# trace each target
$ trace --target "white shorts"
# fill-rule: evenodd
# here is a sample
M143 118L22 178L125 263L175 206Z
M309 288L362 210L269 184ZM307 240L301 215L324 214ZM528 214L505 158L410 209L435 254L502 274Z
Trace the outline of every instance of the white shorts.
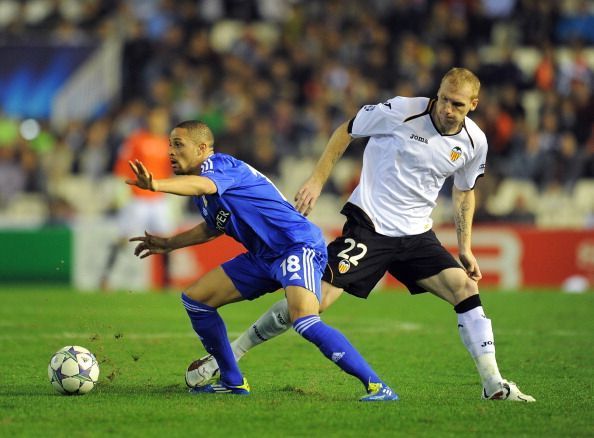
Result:
M175 230L175 223L170 205L164 196L159 198L148 199L132 198L119 212L118 220L119 230L121 237L129 237L142 235L146 231L152 234L163 235L171 235Z

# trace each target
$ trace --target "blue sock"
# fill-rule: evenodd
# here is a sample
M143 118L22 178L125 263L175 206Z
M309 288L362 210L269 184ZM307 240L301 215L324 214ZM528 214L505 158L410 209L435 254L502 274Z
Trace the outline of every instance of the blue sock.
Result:
M241 385L243 382L243 377L235 359L229 342L225 325L222 319L215 308L206 305L193 300L182 292L182 302L188 314L195 332L196 332L207 352L214 356L219 366L221 375L221 380L225 383L231 385Z
M293 328L303 337L317 346L324 355L338 365L345 372L358 378L364 385L367 390L369 382L377 383L382 381L361 355L350 343L342 333L322 322L318 315L310 315L297 319L293 324Z

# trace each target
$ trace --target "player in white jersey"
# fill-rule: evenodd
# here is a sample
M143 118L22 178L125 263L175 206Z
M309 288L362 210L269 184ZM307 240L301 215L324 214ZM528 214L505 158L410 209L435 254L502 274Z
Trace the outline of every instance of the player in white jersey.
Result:
M532 402L534 398L521 392L515 384L502 378L495 357L495 344L490 320L484 315L477 284L482 275L471 248L471 233L475 202L473 189L477 179L484 174L487 149L485 134L466 115L477 107L480 83L477 77L467 69L453 68L443 76L436 99L396 97L380 104L364 106L350 122L345 122L335 130L313 172L296 195L296 208L306 215L312 210L334 165L348 147L351 137L368 139L365 149L361 179L342 211L347 218L342 235L328 245L328 266L324 274L322 311L338 298L343 291L365 299L386 271L405 284L412 294L428 291L452 304L457 314L459 332L463 343L475 361L483 386L482 396L486 399ZM431 212L435 206L439 191L449 176L454 178L453 195L460 264L440 243L432 230ZM250 348L287 330L286 303L278 302L231 345L237 360ZM205 357L193 365L194 372L207 378L216 372L217 366L211 357Z

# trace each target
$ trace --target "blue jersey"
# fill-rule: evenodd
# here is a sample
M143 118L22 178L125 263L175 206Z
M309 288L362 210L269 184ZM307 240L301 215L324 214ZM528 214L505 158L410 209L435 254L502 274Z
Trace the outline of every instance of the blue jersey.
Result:
M195 196L194 201L208 226L226 234L243 244L246 249L255 256L267 259L274 259L285 253L290 247L303 244L325 248L325 242L321 230L302 215L288 202L268 178L244 162L225 154L217 153L209 157L201 166L201 176L211 179L217 187L217 193L210 195Z

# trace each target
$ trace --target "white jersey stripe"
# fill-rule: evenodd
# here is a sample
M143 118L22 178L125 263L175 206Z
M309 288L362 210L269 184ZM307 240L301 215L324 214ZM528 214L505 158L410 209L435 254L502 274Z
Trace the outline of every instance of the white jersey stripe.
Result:
M303 264L304 268L303 269L305 280L305 285L307 289L317 294L318 292L318 285L316 281L315 274L314 262L315 254L315 250L308 248L303 248Z
M305 278L305 285L307 289L316 292L312 289L313 283L312 279L313 269L312 259L311 256L312 250L308 248L303 248L303 270Z
M314 259L316 254L314 249L310 249L309 261L310 271L310 275L311 289L314 293L318 293L317 287L318 289L318 285L315 278Z
M201 166L201 173L204 173L213 170L214 166L211 159L209 158L203 162Z
M303 274L304 285L308 290L309 288L307 259L307 248L303 247L305 248L302 248L302 258L301 262Z

